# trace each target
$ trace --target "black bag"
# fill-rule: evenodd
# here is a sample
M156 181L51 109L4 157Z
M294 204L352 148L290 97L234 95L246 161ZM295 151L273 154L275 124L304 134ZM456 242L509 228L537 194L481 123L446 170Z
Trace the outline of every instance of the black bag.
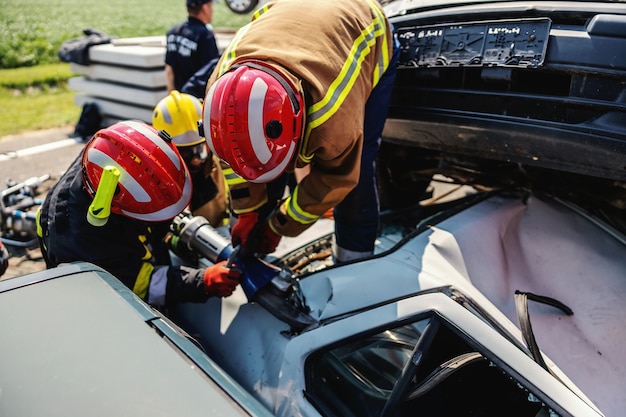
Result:
M79 120L75 127L74 136L77 137L81 137L84 141L91 138L101 127L102 121L102 115L99 106L94 102L86 102L83 106Z
M87 37L71 39L63 43L58 53L59 59L64 62L71 62L83 65L87 65L90 63L89 56L89 47L96 45L109 43L113 38L105 33L95 29L89 29L89 28L82 31Z

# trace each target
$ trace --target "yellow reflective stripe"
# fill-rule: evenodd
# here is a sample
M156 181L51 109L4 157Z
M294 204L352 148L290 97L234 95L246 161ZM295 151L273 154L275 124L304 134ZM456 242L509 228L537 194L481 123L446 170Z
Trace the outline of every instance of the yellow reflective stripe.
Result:
M282 234L281 233L277 231L272 222L273 221L268 221L267 223L270 229L276 234L280 236L282 236Z
M42 238L43 236L43 231L40 222L41 210L41 206L39 206L37 211L36 212L36 219L35 217L36 225L36 233L38 237Z
M233 168L228 167L223 169L223 174L229 194L230 192L230 187L236 185L248 183L246 180L236 174L232 169ZM241 209L237 209L231 206L232 211L237 215L250 212L256 210L262 206L267 202L267 197L265 199L254 206Z
M150 278L155 266L148 262L143 262L140 270L136 278L135 283L133 288L133 292L141 298L145 300L147 297L150 282Z
M325 96L318 102L309 107L307 117L311 128L317 127L327 120L335 113L347 96L354 84L358 76L363 61L370 51L370 46L374 40L370 27L369 30L360 34L352 47L348 57L336 79L331 83Z
M381 22L383 32L384 32L383 38L382 49L382 53L378 63L375 69L373 79L373 86L375 87L388 67L390 62L389 47L389 40L386 34L386 26L383 12L372 0L368 0L369 5L373 12L377 15L377 19Z
M223 174L226 181L227 186L231 186L246 183L247 181L241 177L236 174L232 169L233 168L227 168L223 170Z
M234 209L233 207L233 212L238 215L246 213L252 212L258 209L266 203L267 203L267 199L265 199L258 204L252 207L239 209Z
M298 158L302 161L307 164L310 164L315 154L307 155L304 154L305 146L302 146ZM308 141L310 134L310 129L306 129L303 140L304 144L308 143Z
M252 22L257 19L266 12L267 12L269 8L267 4L255 12L252 17L251 22L245 25L238 30L225 50L222 55L224 58L220 66L218 76L222 75L230 69L231 63L237 56L236 52L236 48L239 42L243 36L248 30Z
M230 69L231 63L236 57L236 48L239 42L244 35L250 27L250 22L248 24L242 27L237 31L229 44L223 53L223 59L219 68L218 77L222 75Z
M297 222L303 224L309 224L314 222L322 216L315 215L307 212L303 210L297 203L298 194L299 186L296 186L295 190L290 197L286 200L286 211L288 216Z
M319 102L315 103L307 109L307 125L304 137L304 142L300 156L303 161L310 162L314 155L307 155L303 153L307 148L311 131L325 122L335 114L345 100L357 80L362 68L362 63L371 52L371 48L375 45L377 37L383 36L386 44L386 26L384 18L380 11L372 2L368 0L370 6L377 16L367 28L363 29L361 33L355 40L348 56L335 80L330 85L326 94ZM382 74L377 66L375 71L376 83ZM385 51L387 67L389 60L388 55ZM386 69L385 62L383 62L383 69Z
M252 17L252 21L256 20L258 18L262 15L269 9L268 5L266 5L256 11L253 15Z
M139 235L138 238L139 240L143 245L146 252L142 258L143 261L149 260L153 257L152 256L150 249L146 243L148 239L147 240L147 236L143 235ZM147 229L150 230L150 228Z
M227 173L234 173L231 168L222 168L221 177L223 181L224 186L226 195L228 195L229 191L229 186L228 182L226 178ZM214 163L218 163L220 162L216 162L214 159Z
M222 55L224 58L219 68L218 77L222 75L228 71L231 66L232 61L237 57L236 49L239 42L244 35L250 27L251 23L265 13L269 8L267 4L254 13L252 17L251 22L245 25L238 30L233 37L225 50Z

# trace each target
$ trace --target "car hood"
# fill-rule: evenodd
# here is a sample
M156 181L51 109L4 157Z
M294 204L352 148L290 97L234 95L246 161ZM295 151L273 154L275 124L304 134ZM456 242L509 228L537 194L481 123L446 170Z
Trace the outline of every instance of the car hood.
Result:
M558 370L561 380L581 398L587 398L608 416L618 416L626 405L621 389L626 383L626 372L619 366L626 337L622 324L625 320L626 274L626 242L624 235L572 203L542 193L500 190L480 193L472 192L448 205L445 201L434 216L425 217L412 234L405 235L394 219L385 218L375 257L357 262L316 268L317 244L325 241L331 220L314 226L309 237L301 236L301 254L286 251L281 257L285 262L311 266L308 272L296 274L292 286L300 291L290 293L289 302L278 296L273 288L266 288L250 303L242 290L225 299L215 299L203 304L187 304L179 308L179 318L192 333L200 335L222 366L241 377L248 388L275 400L274 378L290 370L300 376L302 367L291 359L281 365L288 346L312 340L324 344L323 336L333 324L357 321L365 328L380 326L364 318L385 311L392 316L410 315L409 304L433 295L446 298L467 315L479 319L501 336L500 345L523 351L525 338L517 324L516 292L551 297L571 309L573 315L552 306L529 302L528 309L535 340L552 370ZM295 299L303 303L298 315L293 315ZM393 319L379 316L382 323ZM291 248L294 242L280 242ZM341 337L349 337L354 333L341 333ZM240 360L251 365L242 367Z
M626 307L622 301L626 294L626 265L622 261L626 256L626 245L621 234L595 220L579 208L563 201L539 194L507 194L497 193L468 207L440 222L432 222L427 229L413 237L403 239L394 249L368 261L337 268L329 268L302 279L300 283L312 317L321 322L328 321L394 300L448 286L459 291L483 307L486 312L513 334L518 334L515 295L516 291L555 296L574 311L570 317L555 308L535 305L530 307L534 333L543 351L597 404L610 415L626 403L605 387L622 387L626 382L626 373L614 365L620 363L626 334L621 324L626 320Z

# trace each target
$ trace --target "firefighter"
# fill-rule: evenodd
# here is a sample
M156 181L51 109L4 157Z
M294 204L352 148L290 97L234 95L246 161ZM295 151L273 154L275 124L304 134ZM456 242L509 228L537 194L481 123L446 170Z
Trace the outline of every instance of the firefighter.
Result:
M171 220L188 206L192 191L190 176L183 160L167 135L142 122L123 121L97 132L47 195L37 214L38 237L47 268L74 261L92 262L113 274L145 301L158 308L166 308L180 302L204 302L211 296L225 297L233 292L238 283L239 272L226 267L224 261L204 269L171 265L168 251L163 239L168 231Z
M399 49L390 25L377 0L276 0L268 3L254 14L251 22L239 30L223 54L208 82L203 113L203 124L209 146L237 175L227 176L231 208L239 218L231 230L233 245L241 244L246 252L267 253L274 251L282 236L297 236L334 207L335 222L334 259L340 263L372 255L378 226L379 210L375 173L375 159L386 117ZM293 190L283 199L284 183L291 172L304 172Z
M208 148L205 138L199 135L198 124L202 116L202 105L199 99L191 95L173 90L155 106L152 118L152 126L158 130L164 130L169 134L190 171L193 187L193 191L189 208L194 216L204 216L212 226L218 227L224 224L228 217L224 179L219 159L212 154Z

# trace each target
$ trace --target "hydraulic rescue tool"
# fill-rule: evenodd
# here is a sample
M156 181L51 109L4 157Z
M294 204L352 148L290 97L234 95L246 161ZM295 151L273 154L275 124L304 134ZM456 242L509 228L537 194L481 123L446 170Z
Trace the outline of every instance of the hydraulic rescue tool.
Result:
M292 285L292 274L288 269L279 267L262 260L255 256L241 256L239 246L233 247L229 239L209 224L203 216L193 216L183 213L173 220L172 227L174 234L178 236L180 242L189 249L195 251L214 263L228 260L227 265L238 269L242 272L241 285L248 299L251 300L258 290L272 282L276 288L282 291L286 291L288 287Z

